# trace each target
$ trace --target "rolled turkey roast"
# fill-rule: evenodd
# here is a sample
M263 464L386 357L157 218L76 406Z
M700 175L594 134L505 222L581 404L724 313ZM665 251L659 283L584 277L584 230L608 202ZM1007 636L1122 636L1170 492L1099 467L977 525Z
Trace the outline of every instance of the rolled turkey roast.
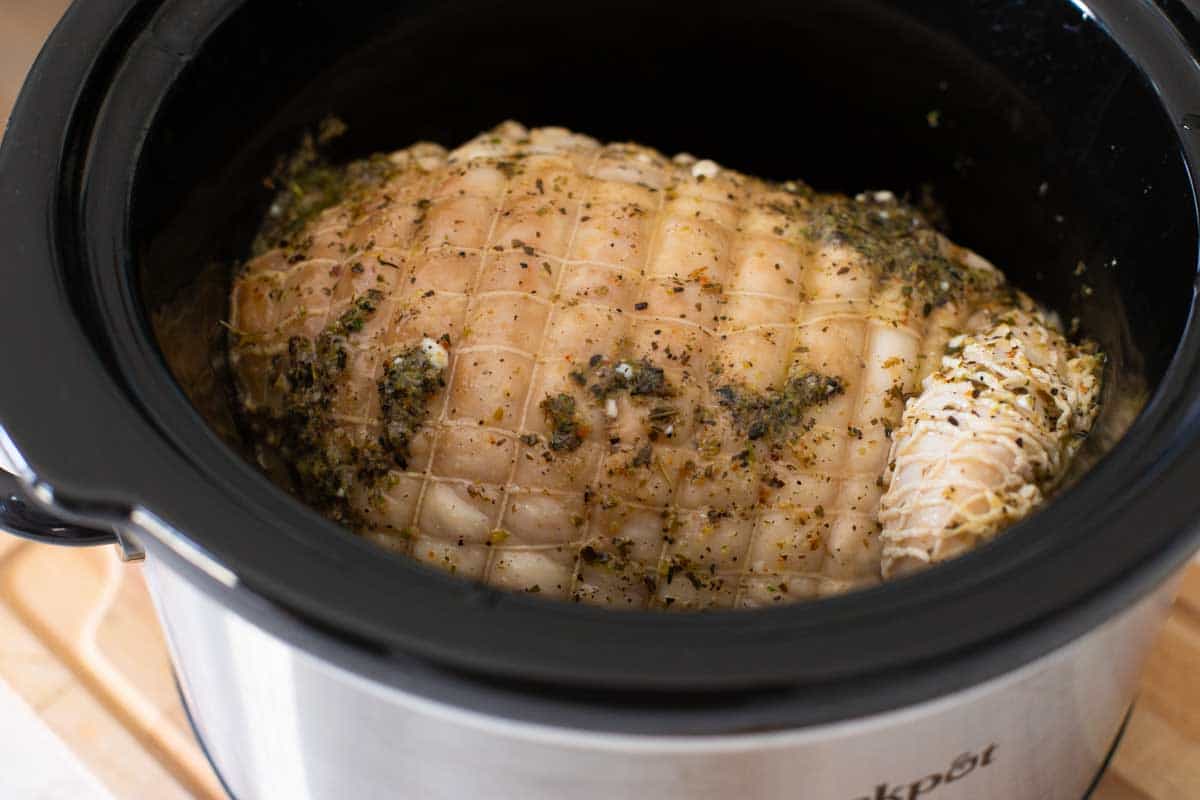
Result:
M454 150L424 143L337 170L301 159L285 179L251 258L237 274L232 294L230 352L241 412L265 465L288 477L300 498L376 543L469 578L549 597L633 608L753 607L831 595L918 569L965 551L1036 508L1059 481L1096 414L1102 359L1093 346L1069 342L1055 321L983 259L946 239L888 191L848 197L752 178L685 154L670 158L639 144L608 144L559 128L528 129L510 121Z

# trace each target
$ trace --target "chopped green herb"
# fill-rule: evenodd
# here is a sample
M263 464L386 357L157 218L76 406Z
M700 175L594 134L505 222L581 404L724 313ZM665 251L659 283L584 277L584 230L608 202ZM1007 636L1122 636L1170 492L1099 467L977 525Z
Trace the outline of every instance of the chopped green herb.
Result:
M368 318L373 315L384 298L383 292L375 289L371 289L354 301L349 309L343 313L335 323L334 327L338 333L345 334L356 333L362 330Z
M347 488L354 478L371 481L386 473L386 459L378 452L343 452L329 445L328 435L337 425L332 416L332 404L340 378L348 363L347 339L361 330L368 318L377 310L383 294L372 289L352 303L350 308L313 340L298 335L289 339L287 353L276 357L274 363L278 382L285 388L281 414L277 416L260 414L249 422L264 431L266 440L277 447L284 460L292 466L297 490L304 501L340 521L351 523L354 515L349 505Z
M346 125L333 118L322 121L318 137L305 133L298 150L281 162L266 182L267 188L276 190L275 198L252 246L252 253L257 255L294 238L304 230L308 223L323 211L357 195L369 188L381 185L396 173L397 167L386 155L375 155L343 166L327 163L319 148L343 133Z
M421 345L415 345L401 352L390 360L378 385L384 428L382 442L400 468L407 468L411 439L427 417L429 399L444 385L443 370L431 362L429 355Z
M548 395L540 405L552 430L548 446L554 451L573 451L581 445L583 440L581 423L576 416L576 403L573 397L564 393L552 396Z
M732 413L735 424L752 440L779 435L802 422L805 414L810 408L822 404L843 391L843 386L839 378L808 372L789 378L782 390L771 390L761 393L730 384L719 387L716 391L718 403Z
M880 269L882 276L900 281L908 292L916 289L930 304L926 313L961 295L973 277L972 271L943 254L939 235L919 211L899 201L890 193L881 192L857 197L825 196L813 205L811 224L806 233L811 240L846 244L858 251Z
M631 396L667 398L674 395L674 391L667 382L664 370L645 358L635 361L623 361L616 364L605 363L603 357L593 356L589 363L595 373L596 381L588 389L596 400L603 401L609 397L627 391Z

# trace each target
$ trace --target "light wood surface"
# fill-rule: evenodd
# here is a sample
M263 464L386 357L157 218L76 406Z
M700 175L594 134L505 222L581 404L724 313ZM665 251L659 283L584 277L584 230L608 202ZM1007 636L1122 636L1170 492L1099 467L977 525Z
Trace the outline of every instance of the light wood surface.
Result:
M118 798L169 800L176 798L218 799L224 796L190 733L177 698L162 638L138 566L120 564L109 549L71 550L43 547L0 536L0 678L17 692ZM1200 565L1188 573L1179 599L1147 664L1137 705L1123 742L1095 797L1099 800L1175 800L1200 797ZM67 3L63 0L0 0L0 127L2 131L24 73L45 36Z
M64 550L0 536L0 675L118 798L212 799L225 797L194 739L179 703L164 643L138 566L122 564L110 549Z
M43 41L68 4L67 0L0 0L0 133L4 129L12 105L15 101L26 71L36 55Z

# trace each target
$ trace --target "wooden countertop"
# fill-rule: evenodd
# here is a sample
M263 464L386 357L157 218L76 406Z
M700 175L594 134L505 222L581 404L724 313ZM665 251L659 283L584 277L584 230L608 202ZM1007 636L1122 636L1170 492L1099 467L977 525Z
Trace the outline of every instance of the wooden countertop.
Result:
M120 563L111 548L73 550L43 546L0 535L0 679L13 689L118 800L141 798L224 798L221 789L191 734L176 693L162 637L138 565ZM1172 800L1200 796L1200 563L1190 567L1174 609L1145 668L1139 697L1124 739L1096 797L1100 800Z

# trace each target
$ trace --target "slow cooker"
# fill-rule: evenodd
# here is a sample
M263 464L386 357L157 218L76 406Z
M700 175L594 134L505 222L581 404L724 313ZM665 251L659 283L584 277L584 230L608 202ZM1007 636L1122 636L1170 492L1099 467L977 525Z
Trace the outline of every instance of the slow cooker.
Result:
M28 77L0 151L1 342L0 447L11 469L0 514L11 533L68 544L116 543L128 559L141 556L195 729L232 796L243 798L811 798L821 800L1082 798L1101 769L1130 706L1140 663L1172 596L1176 574L1200 543L1200 333L1194 321L1200 174L1200 25L1182 0L842 0L818 3L747 0L734 4L461 0L400 3L224 0L88 0L67 12ZM152 330L157 307L181 296L200 311L222 292L194 288L199 277L242 256L271 193L261 183L275 159L327 114L348 123L332 154L343 159L425 138L452 145L508 117L700 154L746 172L847 191L879 186L939 199L953 237L988 257L1104 347L1110 362L1103 414L1089 445L1088 469L1041 511L975 552L937 569L846 596L768 610L690 615L611 611L498 592L383 553L304 507L240 456L235 434L221 423L220 372L195 359L203 391L181 389ZM196 322L196 342L210 341L213 328Z

